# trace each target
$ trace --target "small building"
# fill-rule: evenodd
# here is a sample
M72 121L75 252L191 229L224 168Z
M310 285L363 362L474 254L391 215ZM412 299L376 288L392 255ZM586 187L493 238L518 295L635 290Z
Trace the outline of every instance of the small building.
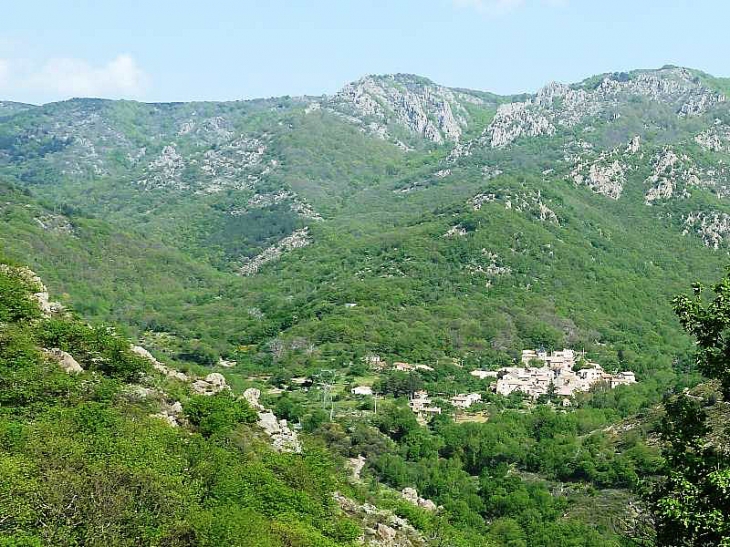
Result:
M408 372L415 370L415 366L405 362L394 362L393 365L394 369L399 371Z
M636 383L636 381L634 373L630 371L622 371L611 377L610 381L611 389L620 385L628 385Z
M481 401L481 394L477 393L471 393L469 394L460 394L455 396L451 398L451 404L455 407L464 409L468 408L473 404L477 402Z
M357 386L351 389L351 393L355 395L373 395L372 387L368 386Z
M409 405L413 412L418 413L424 408L430 405L432 401L428 396L427 392L423 390L415 392L409 402Z
M470 376L471 375L478 378L482 380L486 378L492 377L496 378L498 375L498 371L475 370L474 370L470 372Z

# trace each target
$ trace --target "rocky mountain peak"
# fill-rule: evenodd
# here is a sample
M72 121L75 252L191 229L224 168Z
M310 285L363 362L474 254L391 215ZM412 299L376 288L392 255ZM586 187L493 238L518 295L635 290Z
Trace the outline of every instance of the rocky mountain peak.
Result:
M394 139L393 132L397 132L399 127L407 129L411 133L437 144L448 142L458 142L469 124L470 116L465 104L484 105L484 100L475 94L438 85L425 78L409 74L394 74L396 75L367 76L349 84L329 100L328 106L333 110L350 116L361 124L366 131L384 139Z
M725 102L725 96L709 88L696 73L689 69L678 67L664 67L660 69L602 74L572 85L556 82L550 82L533 95L524 100L511 102L500 105L493 120L477 141L481 144L487 144L494 148L503 148L523 136L554 135L559 128L572 128L580 124L591 124L595 120L611 122L620 118L623 112L628 112L637 102L648 101L655 103L680 117L700 116L709 113L719 104Z

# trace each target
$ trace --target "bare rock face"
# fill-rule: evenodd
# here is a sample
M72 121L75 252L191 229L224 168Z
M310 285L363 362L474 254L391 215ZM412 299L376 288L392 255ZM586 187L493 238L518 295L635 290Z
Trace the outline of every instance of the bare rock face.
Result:
M426 499L419 496L417 491L415 488L407 487L401 491L401 494L405 500L412 504L423 508L430 511L438 510L436 504L431 500Z
M280 452L302 453L302 446L295 431L290 429L286 420L280 420L270 411L262 411L258 413L259 417L258 425L271 437L273 448Z
M695 136L694 141L705 150L712 152L726 152L730 150L730 127L719 122L719 119L714 126L702 132Z
M531 103L529 101L520 103L509 103L500 106L493 120L486 131L492 148L503 148L523 136L532 137L542 135L552 135L555 131L554 125L538 110L530 108Z
M57 348L54 348L49 350L44 350L45 355L59 364L67 374L76 374L80 373L84 370L78 362L68 353Z
M588 166L588 172L584 174L585 166L582 164L577 165L573 170L571 174L574 182L579 185L584 185L588 187L596 193L601 194L613 199L618 199L620 196L626 181L625 168L617 159L607 164L602 158Z
M478 211L486 204L495 202L503 205L505 209L511 210L525 214L541 222L547 222L556 224L560 224L559 220L556 214L548 205L549 201L544 198L539 190L536 192L527 190L523 192L518 192L510 189L502 188L494 188L494 190L480 193L470 198L467 202L473 210Z
M159 188L170 187L178 189L183 189L188 187L182 182L181 176L186 164L181 154L179 154L175 144L171 144L164 147L159 155L151 161L146 170L146 177L139 181L140 185L146 188Z
M390 75L388 76L368 76L346 86L329 101L328 106L335 111L350 115L349 119L362 126L363 130L379 138L388 139L392 138L389 132L391 126L398 125L437 144L448 142L458 142L469 123L469 115L465 103L480 104L484 103L477 95L450 89L418 77L407 75Z
M253 209L260 209L283 203L289 205L290 210L298 214L301 218L319 221L323 220L320 214L315 211L312 206L294 192L290 190L283 189L276 192L270 193L257 193L248 200L247 207L242 209L236 209L230 212L232 216L237 216L242 215Z
M660 200L666 200L672 198L689 198L691 188L705 188L721 198L730 195L730 189L728 185L728 178L729 174L727 166L720 162L711 167L703 167L696 164L694 160L685 154L679 154L670 147L666 147L655 155L652 161L652 174L644 181L650 186L645 195L646 204L650 205Z
M211 373L204 378L206 379L199 379L192 383L192 388L195 393L203 395L213 395L224 390L230 389L226 381L224 376L219 373Z
M73 235L75 232L74 228L69 219L64 215L52 213L45 213L34 218L37 224L45 231L66 235Z
M667 199L672 196L676 185L674 178L674 168L679 160L678 156L671 149L665 149L662 153L656 156L654 162L654 172L647 178L646 182L653 185L651 189L646 193L646 203L649 204L659 199Z
M625 149L624 155L633 155L638 153L640 149L641 145L641 139L638 135L633 137L627 146L626 151Z
M308 246L312 241L308 227L305 227L280 240L278 243L267 248L262 253L248 260L240 267L239 271L242 275L247 276L253 275L258 272L261 267L267 263L278 260L284 253L300 248Z
M351 470L351 475L350 479L356 483L361 481L361 473L364 468L366 463L366 459L362 455L358 455L358 457L354 458L349 458L347 461L347 467Z
M467 235L467 231L464 227L459 224L451 227L442 237L450 238L461 237Z
M633 157L637 155L640 149L640 137L636 136L630 140L622 153L618 147L611 150L603 151L598 154L594 151L593 146L583 141L574 141L566 145L565 161L574 165L567 176L574 184L586 186L594 192L616 200L620 198L627 180L627 173L635 167L631 162Z
M384 545L393 545L396 539L397 534L396 530L391 527L387 525L382 523L378 523L376 531L378 539L383 542Z
M259 402L260 390L253 388L249 388L244 392L243 397L253 409L257 411L259 419L257 423L271 439L272 445L278 452L283 452L302 453L302 445L295 431L290 429L286 420L279 420L271 410L267 409Z
M254 388L250 388L245 390L243 396L244 398L253 409L259 411L263 411L264 408L259 401L261 393L259 389Z
M695 212L687 215L684 222L685 228L682 234L694 233L701 237L705 245L714 249L718 249L725 244L730 234L730 215L720 212Z
M520 138L554 134L559 127L570 128L589 119L613 120L619 118L621 106L634 97L670 105L679 117L696 116L707 112L717 104L725 101L724 95L713 91L700 83L690 71L680 68L669 67L654 71L639 71L629 74L606 74L598 85L587 81L572 86L553 82L548 84L527 100L500 105L494 118L476 142L481 145L488 144L493 148L506 147ZM470 155L471 142L453 152L458 155Z
M181 381L186 382L190 379L186 374L166 366L161 363L146 349L140 346L130 346L131 351L151 362L154 369L166 376Z
M334 498L339 506L347 515L363 522L364 526L364 534L359 543L373 547L425 547L428 543L421 533L412 526L406 519L399 517L388 510L383 510L369 503L362 504L335 491Z

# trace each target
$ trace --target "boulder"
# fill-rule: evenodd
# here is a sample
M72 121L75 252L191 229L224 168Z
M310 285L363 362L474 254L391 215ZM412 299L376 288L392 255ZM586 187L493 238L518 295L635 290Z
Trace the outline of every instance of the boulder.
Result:
M194 392L204 395L212 395L220 392L226 389L230 389L226 381L224 376L218 373L211 373L203 379L197 379L192 385Z
M420 497L416 489L411 487L405 487L401 492L403 499L414 505L430 511L434 511L437 510L437 505L431 500L424 498Z
M132 352L146 359L152 363L154 369L166 376L172 378L185 382L189 380L188 376L181 372L166 366L159 362L149 351L142 347L133 345L130 348Z
M260 404L259 400L261 393L259 389L253 388L249 388L244 391L243 396L244 398L253 409L259 411L263 411L264 407Z
M182 404L178 401L170 405L166 405L159 413L157 413L150 416L161 419L167 422L172 427L179 427L184 421Z
M75 374L80 373L84 370L78 362L68 353L57 348L54 348L50 350L44 350L44 353L50 358L60 364L66 373L71 374Z
M394 529L387 525L378 522L377 529L377 535L380 540L387 542L392 542L395 540L397 533Z

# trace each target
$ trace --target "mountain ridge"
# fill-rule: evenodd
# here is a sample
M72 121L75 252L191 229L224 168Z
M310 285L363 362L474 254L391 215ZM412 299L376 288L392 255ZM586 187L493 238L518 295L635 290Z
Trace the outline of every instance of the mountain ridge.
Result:
M44 201L104 219L107 230L145 234L181 259L176 269L190 258L219 282L241 270L253 272L241 287L285 279L295 257L318 256L323 263L342 260L353 268L341 274L357 285L377 285L379 279L406 286L407 301L416 298L414 275L428 275L422 267L431 252L440 261L456 252L457 267L438 266L457 295L460 285L470 299L481 298L480 285L493 295L505 283L527 297L534 288L510 233L531 232L532 244L555 245L569 234L579 254L613 246L604 236L611 231L597 216L585 227L588 212L611 209L602 199L618 200L623 210L610 211L610 221L620 225L621 214L644 218L647 229L676 237L678 242L723 249L730 230L724 198L727 189L725 103L685 68L665 67L660 69L598 75L593 84L548 84L535 94L508 99L447 88L413 75L367 76L351 84L347 93L304 100L289 98L219 103L146 104L127 101L68 101L17 113L0 124L0 176ZM70 222L43 213L33 220L44 237ZM356 236L370 238L375 248L358 256L334 241L335 233L360 249ZM292 321L292 307L281 301L274 306L287 311L279 326L306 321L305 331L319 328L313 319ZM387 242L404 238L399 234L410 234L416 255L402 256L402 247ZM515 329L512 304L492 336ZM340 311L327 302L319 316L343 321ZM502 234L495 239L483 230L493 218ZM309 275L328 277L317 265L304 259ZM458 344L439 342L437 352L457 352ZM539 272L547 267L539 252L532 259ZM274 332L243 337L264 343ZM550 322L576 321L561 311ZM146 330L137 309L134 329ZM322 298L322 293L308 286L309 298ZM517 349L509 344L493 343L500 351ZM427 322L441 322L434 307ZM596 231L588 247L579 239ZM415 261L419 265L410 274L406 266ZM366 322L358 310L348 313ZM311 331L290 335L310 338ZM247 330L260 331L246 319ZM213 344L221 350L234 344ZM555 299L547 292L539 298Z

